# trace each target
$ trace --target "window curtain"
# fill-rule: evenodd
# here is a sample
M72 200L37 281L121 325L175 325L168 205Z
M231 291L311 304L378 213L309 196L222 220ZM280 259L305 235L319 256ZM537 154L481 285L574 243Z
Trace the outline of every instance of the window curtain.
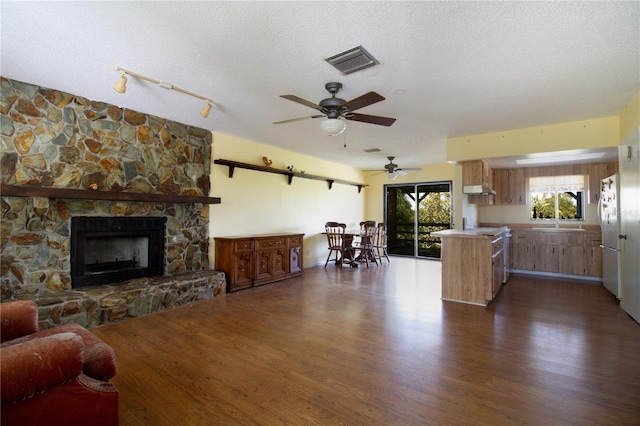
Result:
M571 175L569 176L555 176L533 177L529 179L529 188L530 192L575 192L584 191L584 175Z

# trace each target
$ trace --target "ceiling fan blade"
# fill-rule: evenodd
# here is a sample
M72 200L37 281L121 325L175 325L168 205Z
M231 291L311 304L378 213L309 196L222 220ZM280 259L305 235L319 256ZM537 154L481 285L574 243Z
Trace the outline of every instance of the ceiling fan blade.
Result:
M342 105L341 104L341 108L346 108L350 111L354 111L356 110L381 101L386 99L384 97L375 92L371 91L361 96L351 100Z
M397 171L405 171L403 172L412 171L420 171L423 169L419 168L400 168L402 169L397 169Z
M318 110L322 112L326 112L326 109L318 105L306 100L294 95L281 95L280 97L309 107Z
M355 121L363 122L380 125L386 126L390 126L397 120L394 118L382 117L370 115L354 113L351 113L344 117L345 119Z
M324 117L324 115L313 115L315 116L310 116L302 117L275 122L272 124L282 124L299 121Z
M408 173L405 170L401 169L397 169L396 168L395 173L401 176L404 176Z

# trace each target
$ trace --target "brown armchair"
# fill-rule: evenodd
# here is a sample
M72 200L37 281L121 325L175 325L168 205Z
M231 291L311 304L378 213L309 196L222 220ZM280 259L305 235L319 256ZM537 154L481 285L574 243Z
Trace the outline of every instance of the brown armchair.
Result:
M116 374L115 354L113 349L92 333L77 324L69 324L38 331L37 306L33 301L13 301L0 304L0 377L1 419L3 425L78 425L82 424L101 425L118 425L118 394L115 386L108 381Z

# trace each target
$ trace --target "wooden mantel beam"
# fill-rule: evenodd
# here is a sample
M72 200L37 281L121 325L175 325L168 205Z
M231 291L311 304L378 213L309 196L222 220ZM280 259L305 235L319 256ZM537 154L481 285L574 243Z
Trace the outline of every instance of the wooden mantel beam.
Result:
M217 197L182 195L158 194L108 191L77 189L42 187L19 185L10 185L2 184L0 188L0 196L27 197L57 198L66 199L80 199L97 200L120 201L134 201L169 203L188 203L221 204L221 199Z

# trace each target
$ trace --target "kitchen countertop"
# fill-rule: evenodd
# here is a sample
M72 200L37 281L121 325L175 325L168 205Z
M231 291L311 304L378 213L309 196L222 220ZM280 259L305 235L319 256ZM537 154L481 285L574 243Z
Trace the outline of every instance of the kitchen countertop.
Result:
M482 228L475 228L463 230L447 230L432 232L430 235L438 237L447 237L470 238L483 238L494 237L499 235L510 230L507 228L492 228L484 227Z

